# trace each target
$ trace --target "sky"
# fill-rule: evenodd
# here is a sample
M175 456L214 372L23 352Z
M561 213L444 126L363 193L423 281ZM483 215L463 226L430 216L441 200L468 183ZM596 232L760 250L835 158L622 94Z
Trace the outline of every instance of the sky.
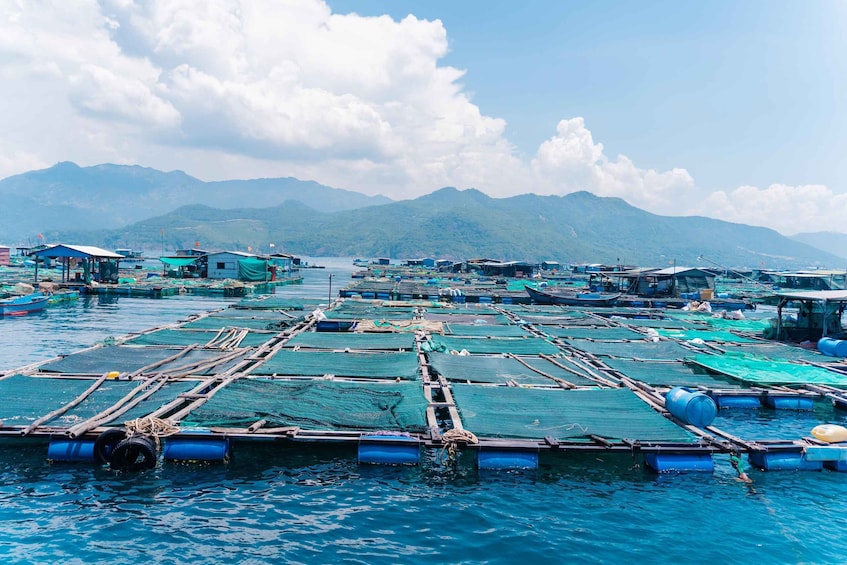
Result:
M0 0L0 178L71 160L82 166L113 163L183 171L205 181L289 176L398 200L414 198L446 186L477 189L496 198L528 193L563 195L579 190L621 198L635 206L661 215L695 215L772 228L786 235L822 231L847 232L847 2L836 0L766 0L695 2L428 0L424 2L347 0L182 0L134 2L130 0Z

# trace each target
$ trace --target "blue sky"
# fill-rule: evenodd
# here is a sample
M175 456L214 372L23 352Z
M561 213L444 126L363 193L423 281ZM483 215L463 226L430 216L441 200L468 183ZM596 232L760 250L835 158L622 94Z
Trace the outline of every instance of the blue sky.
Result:
M447 186L476 188L496 198L528 193L563 195L580 189L618 198L659 215L701 215L776 229L785 234L812 231L843 231L847 204L847 118L842 108L847 96L847 3L834 1L571 2L296 0L194 0L133 3L116 0L45 0L40 4L0 0L0 103L5 108L0 136L0 178L70 160L84 166L112 162L183 171L205 180L290 176L395 199L413 198Z
M769 183L847 185L847 113L843 108L847 87L847 2L718 1L712 2L554 2L348 1L330 2L336 11L373 15L388 13L397 20L409 14L443 21L449 35L450 52L442 62L467 71L462 80L483 112L506 119L508 139L527 155L553 133L552 124L565 117L580 116L610 154L624 153L641 165L662 170L683 165L702 185L725 189L742 184L765 185Z

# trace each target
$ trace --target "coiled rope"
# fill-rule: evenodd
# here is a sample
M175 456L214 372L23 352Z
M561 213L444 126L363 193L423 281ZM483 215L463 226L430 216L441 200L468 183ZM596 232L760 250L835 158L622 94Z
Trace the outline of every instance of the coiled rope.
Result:
M138 436L152 437L155 440L157 451L160 447L160 437L167 437L175 434L181 431L179 427L169 420L156 418L149 416L148 416L125 422L126 434L127 438Z
M466 429L449 429L442 436L443 446L438 458L446 465L455 460L458 450L458 443L473 444L477 444L479 441L476 435ZM445 460L445 452L447 456Z

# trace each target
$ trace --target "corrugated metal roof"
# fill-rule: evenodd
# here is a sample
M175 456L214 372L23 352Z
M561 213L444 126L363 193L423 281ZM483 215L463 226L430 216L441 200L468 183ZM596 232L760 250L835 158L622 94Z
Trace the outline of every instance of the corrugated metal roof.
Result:
M823 290L821 291L814 291L776 292L776 296L799 300L837 301L847 301L847 290Z
M32 255L43 257L81 257L108 258L119 259L125 256L98 247L62 244L58 244L36 252Z
M702 269L698 268L678 266L676 267L671 267L659 270L654 272L653 274L660 275L672 275L690 271L698 271L703 273L708 276L715 276Z

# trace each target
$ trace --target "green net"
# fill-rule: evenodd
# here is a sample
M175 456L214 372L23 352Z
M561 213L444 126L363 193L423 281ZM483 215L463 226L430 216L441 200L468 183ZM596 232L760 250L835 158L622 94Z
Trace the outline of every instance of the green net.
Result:
M403 353L341 353L333 352L280 350L262 364L251 371L255 375L270 375L313 376L332 375L340 377L388 378L416 379L419 372L417 354L413 352Z
M409 351L415 349L415 336L410 333L361 333L339 332L305 332L295 336L286 343L286 347L292 347L341 350L347 349L354 350L404 350Z
M664 341L654 342L650 341L612 342L600 342L574 339L565 342L575 348L593 355L645 360L657 360L661 361L680 360L693 354L694 352L673 341Z
M256 310L275 310L298 311L306 309L306 305L304 300L271 296L259 299L250 298L242 300L233 307L237 309Z
M232 328L232 327L249 329L273 331L278 331L295 324L303 319L301 317L291 318L280 315L274 318L230 317L226 317L214 315L205 317L183 324L181 327L185 329L209 329Z
M110 426L120 426L125 422L146 416L175 399L180 395L198 387L199 381L180 380L168 382L157 391L134 407L105 425Z
M510 353L518 355L536 355L543 354L554 355L562 352L559 348L545 340L540 338L485 338L455 337L435 335L431 337L430 341L424 343L422 348L427 351L460 351L465 350L470 353L488 354L497 353Z
M757 384L780 385L824 384L836 386L847 386L847 375L823 368L782 361L758 359L745 356L725 355L701 355L692 356L691 361L705 368L731 377L746 383Z
M72 401L92 385L94 381L89 379L72 379L37 377L33 377L21 375L14 375L0 380L0 418L5 426L25 426Z
M424 319L454 324L464 324L484 326L490 326L505 325L509 324L509 319L503 315L484 315L469 313L434 313L428 312L424 314Z
M92 374L101 375L108 372L117 371L124 373L137 371L142 368L175 355L181 351L180 349L166 348L119 346L105 346L100 348L84 351L69 355L59 360L47 363L38 367L41 372L46 372L72 374ZM151 372L167 372L177 370L181 367L191 364L211 361L221 356L221 352L210 350L203 350L195 349L178 358L151 369Z
M458 337L526 337L530 334L519 326L513 325L483 325L461 324L449 324L445 329L444 333Z
M324 313L328 320L363 320L367 319L388 320L409 320L414 317L414 313L397 308L374 308L360 311L354 310L329 310Z
M224 427L246 427L260 420L267 420L266 427L295 426L308 430L387 430L409 432L423 432L427 429L425 413L428 404L418 383L355 383L316 381L289 382L264 379L240 379L231 383L183 420L183 426Z
M810 363L828 364L829 363L839 363L843 359L826 356L817 351L812 350L808 350L798 347L776 343L769 344L757 343L752 344L741 344L724 346L718 349L729 354L745 355L769 359L792 361L802 361Z
M705 341L721 343L750 343L756 341L752 339L736 335L729 331L715 330L687 330L659 329L658 332L661 336L679 340L688 341L699 339Z
M694 387L703 386L711 388L738 388L739 384L727 378L710 374L701 369L681 362L646 362L622 359L614 359L610 358L603 360L605 364L632 379L655 386L668 387L680 386L685 387Z
M639 340L644 339L645 335L635 331L626 328L616 327L555 327L545 326L543 330L546 334L554 337L601 340Z
M559 439L596 435L608 439L629 439L647 441L692 441L694 437L653 410L628 389L585 389L575 390L551 389L531 389L516 387L498 387L479 385L453 384L451 388L465 428L482 437L541 439L548 436Z
M770 325L770 319L750 319L736 320L714 317L707 320L708 325L716 329L748 333L756 335L761 335Z
M451 381L464 381L480 383L504 384L509 380L526 385L556 385L555 380L543 375L549 375L578 386L591 386L597 384L586 376L576 375L563 369L552 362L539 357L521 357L520 360L498 356L481 356L477 355L465 356L434 352L428 355L429 362L436 373Z
M218 331L212 330L197 330L163 329L141 335L125 342L132 345L162 345L185 346L196 344L202 346L213 340L219 335ZM238 347L256 347L271 339L276 333L264 333L250 332L239 341Z
M650 319L622 319L618 321L634 327L652 328L657 329L661 328L686 330L691 329L702 329L704 325L683 320L673 319Z

